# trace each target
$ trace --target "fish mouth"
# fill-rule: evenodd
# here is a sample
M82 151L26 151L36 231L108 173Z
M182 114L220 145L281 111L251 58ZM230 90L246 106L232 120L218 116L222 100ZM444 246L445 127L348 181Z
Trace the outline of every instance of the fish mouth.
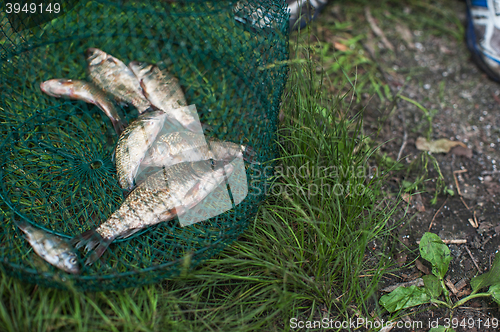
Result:
M43 82L41 83L40 84L40 89L46 94L50 96L58 98L60 96L58 95L53 93L48 89L47 88L45 83L47 82Z
M128 64L131 66L136 67L141 67L145 64L143 62L137 61L132 61Z
M145 74L151 70L153 66L147 62L133 61L129 63L129 67L136 76L139 77L145 76Z
M79 266L75 266L75 267L65 269L66 271L67 272L73 274L80 274L81 270Z
M104 53L104 52L96 48L88 48L85 52L85 54L87 61L90 64L95 65L102 62L104 59L104 58L99 61L95 63L94 62L98 57Z

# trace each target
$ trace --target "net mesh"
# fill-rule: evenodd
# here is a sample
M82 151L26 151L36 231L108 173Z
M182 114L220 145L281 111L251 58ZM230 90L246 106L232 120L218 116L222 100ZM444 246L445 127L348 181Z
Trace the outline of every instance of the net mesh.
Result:
M285 64L288 57L288 15L284 1L70 1L60 5L60 14L42 17L20 11L17 15L0 10L0 187L2 218L0 225L0 260L4 271L23 280L57 288L71 287L88 291L116 289L146 284L177 275L184 269L192 269L221 250L241 234L254 216L269 187L267 167L276 154L275 139L279 104L287 73ZM36 255L13 222L13 218L22 219L46 231L69 239L104 222L124 201L124 192L119 186L112 156L118 139L110 120L96 106L81 101L55 98L42 93L39 84L54 77L87 80L84 52L91 47L99 48L126 63L133 61L160 63L181 82L188 104L195 104L201 121L210 127L210 137L251 146L256 153L257 164L245 166L248 183L248 194L242 202L230 210L208 220L182 228L177 221L161 223L143 230L128 238L114 241L101 259L92 265L83 267L80 275L67 274L44 262ZM139 115L133 106L117 105L120 114L129 124ZM79 251L79 260L84 261L85 251Z

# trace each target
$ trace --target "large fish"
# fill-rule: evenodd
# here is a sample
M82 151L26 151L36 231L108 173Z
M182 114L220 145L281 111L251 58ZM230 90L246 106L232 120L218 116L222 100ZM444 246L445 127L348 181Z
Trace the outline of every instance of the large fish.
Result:
M199 132L200 125L198 119L193 116L189 109L185 107L187 104L178 79L165 70L161 70L158 66L147 63L134 61L128 64L130 68L139 80L144 94L153 106L166 112L172 118L178 121L184 127L193 132Z
M74 274L78 274L80 269L76 254L73 247L64 239L56 235L48 233L38 228L32 226L27 222L20 220L14 220L14 222L20 230L21 230L26 234L26 238L32 247L35 253L37 254L50 264L66 272Z
M126 125L121 119L116 108L112 102L107 96L106 93L92 83L81 80L63 79L52 79L41 83L40 87L43 92L53 97L59 98L64 97L77 100L81 100L98 106L110 119L117 134L120 135Z
M160 135L150 149L142 162L142 166L161 167L167 167L182 162L192 162L211 159L218 160L231 160L237 157L243 157L243 152L250 152L249 148L243 145L239 145L235 143L220 141L213 138L206 140L204 135L186 131L187 132L176 132Z
M125 238L144 228L172 219L177 215L181 216L196 205L206 197L230 175L234 169L233 163L226 164L218 163L213 170L211 163L203 161L192 163L182 163L163 169L152 175L134 189L127 197L119 209L113 213L109 219L95 229L87 231L74 238L71 242L77 248L84 246L88 250L94 250L85 263L90 265L99 258L115 238Z
M134 186L134 180L137 174L140 165L146 154L147 150L151 147L162 128L167 116L163 111L151 111L140 115L137 119L128 126L119 138L115 151L116 167L120 186L124 189L131 190Z
M129 103L136 107L141 114L151 107L151 103L144 97L139 81L132 71L120 60L96 48L89 48L86 52L86 57L88 64L88 75L97 86L114 96L120 102L124 102Z

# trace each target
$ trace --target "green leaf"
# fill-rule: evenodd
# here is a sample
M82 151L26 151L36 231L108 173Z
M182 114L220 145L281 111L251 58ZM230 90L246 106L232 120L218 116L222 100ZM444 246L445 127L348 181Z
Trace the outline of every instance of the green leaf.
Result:
M436 327L438 328L432 328L428 331L431 332L455 332L455 330L453 328L449 327L448 328L441 326Z
M478 291L479 289L491 286L491 285L500 284L500 255L496 254L495 259L493 263L490 271L481 275L474 277L471 281L471 286L474 292Z
M496 302L500 305L500 284L496 284L494 285L493 285L489 288L488 293L490 293L495 301Z
M384 308L390 312L394 312L403 309L427 303L430 301L430 296L425 290L414 285L409 287L399 287L389 294L385 295L380 298L379 302Z
M451 253L447 245L442 242L440 238L436 234L432 233L426 232L422 238L420 242L419 248L421 256L426 260L430 262L432 266L432 273L441 280L444 277L448 269L449 264L452 259Z
M427 292L431 298L435 299L441 295L443 289L442 288L441 283L439 279L433 275L425 275L427 276L423 276L424 285Z

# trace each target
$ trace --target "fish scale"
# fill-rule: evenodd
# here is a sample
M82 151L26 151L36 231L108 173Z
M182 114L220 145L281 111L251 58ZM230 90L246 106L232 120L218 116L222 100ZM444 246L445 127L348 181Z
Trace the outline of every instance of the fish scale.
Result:
M201 131L200 123L197 114L192 114L189 108L185 107L187 103L178 79L167 71L159 68L158 66L147 63L133 61L129 63L129 67L139 80L144 94L153 106L166 112L168 116L179 122L182 126L191 131L199 133Z
M98 106L108 117L110 119L117 134L120 135L126 125L119 115L116 108L108 98L105 92L93 84L82 80L63 79L52 79L41 83L40 87L43 92L53 97L64 97L72 99L81 100Z
M35 253L52 265L66 272L76 274L80 273L80 268L74 248L69 245L67 241L59 236L49 233L41 229L32 226L25 221L12 219L16 225L16 226L26 234L26 238L32 247Z
M134 180L140 165L147 151L151 146L162 128L167 115L161 111L153 111L142 114L133 122L127 127L120 137L117 144L115 152L117 174L120 185L123 189L132 189L134 185Z
M108 220L93 230L87 231L76 237L71 242L78 248L85 246L87 250L94 250L86 263L91 264L99 258L114 239L128 237L143 228L173 219L177 215L181 215L198 204L220 185L225 177L229 177L235 168L233 163L226 164L218 163L213 170L210 162L202 161L190 163L183 163L164 168L149 177L129 194L119 209L112 214Z
M186 131L187 132L176 132L160 135L150 149L142 162L143 166L155 167L162 166L170 166L182 162L192 162L211 159L218 160L230 160L236 157L242 157L242 153L247 150L247 147L235 143L222 141L212 138L205 139L205 135Z
M88 67L88 74L92 81L99 87L114 96L118 101L122 102L129 103L136 107L140 114L145 112L152 104L145 98L139 81L132 71L120 60L96 48L89 48L86 52Z

